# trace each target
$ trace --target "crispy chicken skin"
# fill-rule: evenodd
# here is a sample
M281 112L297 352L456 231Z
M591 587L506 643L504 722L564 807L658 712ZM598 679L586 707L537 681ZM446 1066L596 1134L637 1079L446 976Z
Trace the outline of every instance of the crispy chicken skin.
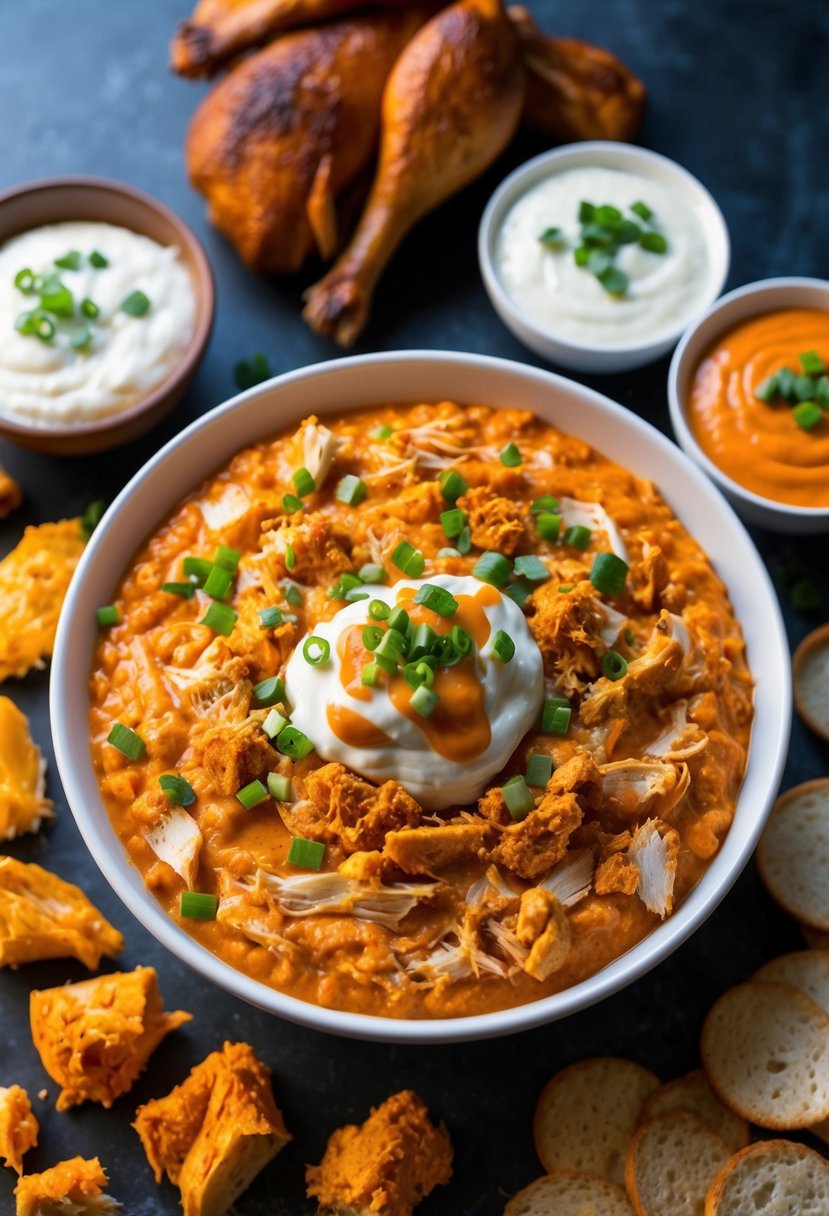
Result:
M16 1216L59 1216L63 1213L69 1213L73 1216L103 1216L120 1210L121 1205L103 1192L108 1182L106 1173L97 1157L87 1160L79 1156L59 1163L42 1173L21 1176L15 1189L16 1205Z
M74 984L30 993L30 1016L33 1041L48 1074L62 1087L56 1106L61 1112L85 1101L99 1102L108 1109L117 1097L127 1092L163 1038L193 1016L183 1011L165 1013L154 968L139 968L132 972L110 974Z
M205 97L191 121L185 147L190 182L207 197L209 220L233 243L250 269L265 273L295 273L314 252L330 260L339 245L337 202L369 166L377 144L383 86L399 52L424 19L421 10L410 8L398 12L376 13L287 34L239 65Z
M561 861L567 852L569 838L582 822L583 812L575 795L571 794L559 795L545 794L537 806L525 819L506 828L492 854L493 859L507 869L525 879L530 880L540 877Z
M28 719L9 698L0 695L0 840L10 840L23 833L38 831L42 821L53 817L52 802L45 797L45 763L38 747L30 737Z
M457 502L457 506L465 512L473 544L484 550L495 550L512 557L527 537L521 509L507 498L494 495L489 486L479 486L468 490Z
M468 860L483 855L484 838L491 832L487 823L461 822L439 826L419 827L390 832L386 837L382 855L408 875L430 875L460 860Z
M313 838L332 841L348 853L382 849L387 833L404 828L416 827L423 813L415 799L397 782L389 781L378 787L355 776L338 763L329 763L307 775L304 785L304 794L323 814L314 816L311 811L308 821L303 820L304 829L313 833Z
M424 1102L413 1091L403 1091L392 1096L376 1109L361 1126L351 1125L338 1129L331 1135L322 1162L317 1166L309 1166L306 1173L308 1195L319 1200L319 1216L411 1216L414 1207L438 1185L446 1184L451 1176L452 1146L445 1128L436 1128L431 1122Z
M263 1167L291 1140L274 1100L268 1068L258 1059L249 1045L225 1043L221 1051L214 1052L192 1070L187 1079L165 1096L138 1108L135 1125L158 1183L165 1173L180 1190L184 1216L223 1216Z
M19 1175L23 1173L22 1158L29 1149L37 1145L39 1129L38 1122L32 1110L30 1099L25 1089L18 1085L12 1085L8 1087L0 1087L0 1155L7 1166L15 1170Z

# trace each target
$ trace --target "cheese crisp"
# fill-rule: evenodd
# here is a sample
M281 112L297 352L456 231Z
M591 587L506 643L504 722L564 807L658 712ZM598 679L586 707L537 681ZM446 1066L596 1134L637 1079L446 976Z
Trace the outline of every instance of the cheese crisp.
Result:
M21 1177L15 1190L16 1204L16 1216L107 1216L120 1210L121 1205L103 1192L107 1182L107 1176L97 1157L89 1160L78 1156L58 1164L42 1173Z
M30 736L27 718L8 697L0 696L0 839L13 839L22 833L38 831L43 819L52 817L52 802L45 797L45 778L46 766L39 749Z
M102 956L113 957L123 949L123 937L101 914L78 887L33 863L23 863L11 857L0 857L0 968L44 959L74 957L92 970L97 969Z
M32 1110L30 1100L25 1089L18 1085L7 1087L0 1087L0 1157L5 1158L5 1164L19 1174L23 1173L22 1158L29 1149L37 1145L39 1128L38 1122Z
M32 668L44 666L43 660L52 654L59 613L73 573L84 547L79 518L27 527L19 544L0 563L0 602L4 606L0 623L0 682L11 676L23 677Z
M33 1041L46 1071L62 1088L56 1104L58 1110L66 1110L87 1100L99 1102L108 1109L117 1097L127 1092L162 1039L193 1016L183 1011L165 1013L154 968L139 968L132 972L115 973L74 984L30 993L30 1016Z
M245 1043L225 1043L221 1051L214 1052L192 1070L187 1079L163 1098L155 1099L138 1109L135 1125L158 1183L165 1173L180 1190L184 1216L223 1216L259 1172L291 1139L272 1094L269 1069L257 1058L252 1048Z

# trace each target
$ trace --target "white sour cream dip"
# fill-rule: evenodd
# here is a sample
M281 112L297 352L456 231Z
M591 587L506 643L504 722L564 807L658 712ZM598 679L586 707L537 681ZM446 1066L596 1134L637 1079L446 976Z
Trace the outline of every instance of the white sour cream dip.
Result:
M600 347L628 347L675 332L703 306L710 293L710 260L702 221L682 197L643 175L596 166L580 166L554 173L528 190L507 212L496 240L495 263L501 283L517 308L537 327L575 342ZM658 255L632 243L620 246L612 264L627 275L630 283L623 297L609 294L591 271L575 264L574 251L580 242L579 208L583 201L599 206L610 204L641 226L643 221L629 210L634 203L643 202L654 215L645 227L653 227L667 240L667 251ZM565 247L551 251L538 237L548 228L560 228Z
M196 302L190 277L176 247L164 247L151 239L118 226L94 222L67 222L37 228L8 240L0 249L0 413L46 427L84 422L118 414L146 395L173 370L194 331ZM75 314L70 318L52 318L56 331L50 342L17 332L15 325L20 315L38 307L38 294L24 294L13 281L24 268L39 276L56 275L73 296ZM120 307L135 290L144 292L151 304L143 316L131 316ZM56 267L54 261L74 251L81 255L78 269ZM83 350L73 349L72 339L85 325L92 334ZM88 298L99 310L95 319L82 316L79 303ZM108 265L97 269L88 259L93 251L102 254Z
M366 600L347 605L328 621L318 623L311 632L330 643L329 660L314 667L305 660L301 639L287 664L285 680L292 722L310 738L322 759L339 762L377 784L391 779L399 782L429 811L473 802L483 792L489 779L502 769L539 714L544 696L543 659L520 608L509 598L473 577L441 575L422 580L403 580L389 587L371 586L371 598L395 606L427 583L448 589L461 605L461 614L473 612L488 638L475 650L475 677L482 688L481 709L489 724L489 740L478 753L460 761L438 751L452 751L450 735L463 733L466 722L433 721L430 736L423 720L401 713L386 678L370 689L355 687L356 696L349 694L343 676L343 649L340 642L348 632L372 624ZM341 710L352 713L384 737L365 747L347 742L331 727ZM514 657L504 664L492 651L492 641L498 630L504 630L515 642ZM439 672L434 688L441 686Z

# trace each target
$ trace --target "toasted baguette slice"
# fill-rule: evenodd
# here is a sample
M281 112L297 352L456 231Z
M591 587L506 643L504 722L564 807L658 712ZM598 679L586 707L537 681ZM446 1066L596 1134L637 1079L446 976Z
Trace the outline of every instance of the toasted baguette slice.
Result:
M829 652L829 625L825 624L813 631L800 643L793 657L794 693L795 703L801 716L810 728L825 739L829 740Z
M775 804L757 850L757 863L760 874L772 897L791 915L801 922L823 932L829 932L829 778L802 784L790 790Z
M715 1179L706 1198L704 1216L821 1216L829 1215L829 1164L819 1154L800 1144L784 1140L767 1140L751 1145L732 1157Z
M805 924L801 924L800 929L810 949L819 950L829 950L829 931L823 931L815 929Z
M797 988L829 1014L829 950L808 950L787 954L770 961L758 970L753 978L758 981L787 983Z
M626 1186L637 1216L702 1216L706 1193L713 1180L732 1155L728 1144L695 1116L683 1110L672 1110L641 1126L631 1143L626 1162Z
M809 1127L808 1131L829 1146L829 1119L825 1119L819 1123Z
M727 1108L712 1091L702 1070L696 1070L666 1084L652 1094L645 1103L640 1116L640 1125L677 1108L692 1114L723 1139L734 1153L747 1145L750 1139L750 1130L747 1122Z
M584 1060L565 1068L550 1080L540 1095L534 1116L533 1131L536 1150L544 1168L551 1174L566 1169L596 1175L622 1185L624 1181L624 1165L627 1152L644 1101L661 1084L655 1075L631 1061L610 1057L601 1057Z
M504 1210L504 1216L634 1216L634 1211L623 1189L619 1186L597 1176L570 1171L544 1176L529 1185L511 1199Z
M713 1090L730 1108L749 1121L771 1129L805 1128L829 1116L829 1017L821 1008L792 985L751 981L731 989L712 1007L702 1028L701 1051L703 1064Z

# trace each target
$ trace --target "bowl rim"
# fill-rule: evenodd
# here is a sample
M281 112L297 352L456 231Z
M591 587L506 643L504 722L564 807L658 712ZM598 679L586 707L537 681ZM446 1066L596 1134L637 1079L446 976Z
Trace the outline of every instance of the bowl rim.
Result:
M487 289L503 309L540 343L555 343L580 355L603 354L620 357L671 346L694 320L720 295L729 273L731 256L730 234L722 211L713 195L704 184L680 163L660 153L624 141L595 140L567 144L541 153L520 165L504 178L491 195L482 214L478 230L478 261ZM684 322L650 339L624 343L589 343L576 340L540 326L517 306L503 285L495 267L494 242L497 231L496 226L509 206L517 199L526 180L544 177L543 170L551 166L564 167L570 159L581 163L592 155L596 155L598 167L602 166L602 158L631 161L631 165L658 167L672 174L686 198L693 195L702 201L716 230L716 236L711 238L707 224L703 225L708 252L719 246L721 267L713 267L711 284L704 303Z
M758 840L783 774L791 723L791 663L781 611L767 571L747 531L721 493L673 442L645 421L598 392L551 372L502 358L449 351L416 350L359 355L315 364L280 375L221 403L167 442L131 479L111 505L86 548L69 589L58 626L50 683L50 712L55 756L68 804L90 853L122 902L161 945L217 985L253 1005L307 1027L347 1037L398 1043L440 1043L492 1038L539 1026L577 1012L622 989L666 958L713 912L741 873ZM326 378L359 374L364 369L392 367L406 385L406 369L425 366L428 373L439 370L525 380L529 387L567 397L571 403L589 405L597 415L608 415L683 470L689 484L727 524L764 604L764 651L777 661L775 695L762 710L770 739L764 751L753 750L763 781L755 777L757 799L745 810L743 839L719 854L675 914L602 970L562 992L505 1010L456 1018L400 1019L329 1009L286 994L250 978L218 958L175 924L150 894L123 849L99 797L87 797L87 781L97 790L87 745L73 749L63 723L81 720L86 739L87 686L71 679L71 656L86 655L85 671L94 648L93 612L87 604L79 628L90 636L88 648L73 639L73 624L100 551L104 552L110 528L126 511L145 480L159 478L160 470L219 421L268 397L309 381L324 385ZM275 430L259 407L263 419L260 436ZM760 704L756 700L753 736L757 728ZM405 391L396 400L411 400Z
M46 437L58 441L103 434L119 429L155 406L175 390L191 375L205 348L211 332L215 313L215 285L211 266L203 246L187 222L166 204L140 188L113 178L91 174L72 174L32 179L0 191L0 209L8 202L27 195L79 188L124 196L160 217L178 233L179 243L187 248L195 266L195 273L190 274L197 306L193 333L179 360L164 379L132 405L117 413L89 421L62 425L41 425L26 422L0 410L0 423L6 436ZM0 244L11 238L0 235ZM55 219L49 223L71 222ZM147 235L131 228L139 235Z
M819 289L826 293L826 307L829 312L829 281L811 276L777 276L744 284L717 298L705 312L697 317L684 333L672 357L668 374L668 403L671 422L676 438L683 450L699 464L713 481L729 495L758 510L798 520L817 521L829 519L829 507L807 507L787 503L758 494L737 482L721 469L705 452L699 444L688 422L685 403L680 394L680 378L685 371L689 348L696 340L701 330L741 301L753 298L757 300L804 289ZM724 324L711 336L712 343L728 331L728 323ZM745 316L743 320L772 310L770 306ZM781 307L797 307L791 304Z

